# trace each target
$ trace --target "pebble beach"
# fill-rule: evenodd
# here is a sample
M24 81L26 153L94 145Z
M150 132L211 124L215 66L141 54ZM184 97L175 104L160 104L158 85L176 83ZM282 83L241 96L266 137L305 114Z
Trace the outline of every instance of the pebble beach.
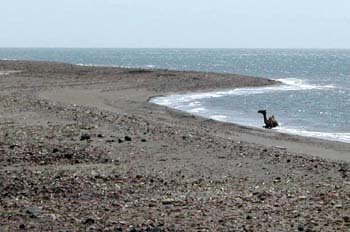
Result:
M25 61L0 61L0 231L217 231L350 231L350 144L278 133L270 130L251 128L202 118L154 104L149 102L152 97L172 94L244 87L273 85L276 81L239 75L162 70L101 67L89 67L60 63Z

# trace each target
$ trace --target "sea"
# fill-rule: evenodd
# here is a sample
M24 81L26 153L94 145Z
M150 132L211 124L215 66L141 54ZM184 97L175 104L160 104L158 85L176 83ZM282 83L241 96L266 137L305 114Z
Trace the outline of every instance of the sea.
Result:
M155 103L216 120L234 123L252 127L262 128L263 124L262 115L256 112L261 109L266 109L268 114L276 117L280 125L273 130L287 133L320 138L350 143L350 50L312 49L121 49L105 48L101 49L79 48L0 48L0 59L54 61L91 66L112 66L121 67L156 68L178 70L240 74L278 80L280 84L264 87L230 89L213 92L181 94L159 97L151 100Z

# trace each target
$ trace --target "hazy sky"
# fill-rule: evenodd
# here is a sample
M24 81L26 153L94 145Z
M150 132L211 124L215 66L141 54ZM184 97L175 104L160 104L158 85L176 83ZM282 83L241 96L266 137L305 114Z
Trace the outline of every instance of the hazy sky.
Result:
M198 0L0 0L0 47L171 47L216 48L350 48L350 0Z

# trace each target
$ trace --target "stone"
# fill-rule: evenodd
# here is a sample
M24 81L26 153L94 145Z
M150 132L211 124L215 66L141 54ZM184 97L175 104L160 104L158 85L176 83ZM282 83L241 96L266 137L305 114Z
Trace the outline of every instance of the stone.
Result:
M91 218L88 218L86 219L81 223L85 224L90 225L95 223L95 220Z
M19 146L15 144L14 145L10 145L9 148L12 150L17 147Z
M162 203L164 205L169 205L174 203L175 201L175 199L171 198L167 198L163 200Z
M132 141L131 137L130 136L126 136L124 137L125 141Z
M69 153L67 153L63 156L67 159L72 159L73 158L73 154Z
M25 212L32 218L37 218L39 215L40 217L41 211L39 208L33 207L28 207Z
M144 231L149 232L161 232L162 230L158 227L149 227Z
M81 141L85 140L89 140L91 137L89 134L85 133L81 135L80 139Z

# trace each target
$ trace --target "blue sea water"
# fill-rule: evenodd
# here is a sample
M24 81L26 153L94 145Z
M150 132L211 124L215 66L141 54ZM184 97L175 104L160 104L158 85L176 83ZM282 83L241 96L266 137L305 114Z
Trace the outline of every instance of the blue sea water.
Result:
M262 127L262 116L256 113L260 109L267 109L268 114L274 114L280 124L277 130L284 132L341 141L350 142L350 50L309 50L259 49L82 49L16 48L0 48L0 59L42 60L49 61L57 61L85 65L156 68L242 74L269 78L278 80L283 84L267 87L234 89L208 93L199 93L183 95L174 95L152 99L155 103L164 105L217 120L231 122L254 127Z

